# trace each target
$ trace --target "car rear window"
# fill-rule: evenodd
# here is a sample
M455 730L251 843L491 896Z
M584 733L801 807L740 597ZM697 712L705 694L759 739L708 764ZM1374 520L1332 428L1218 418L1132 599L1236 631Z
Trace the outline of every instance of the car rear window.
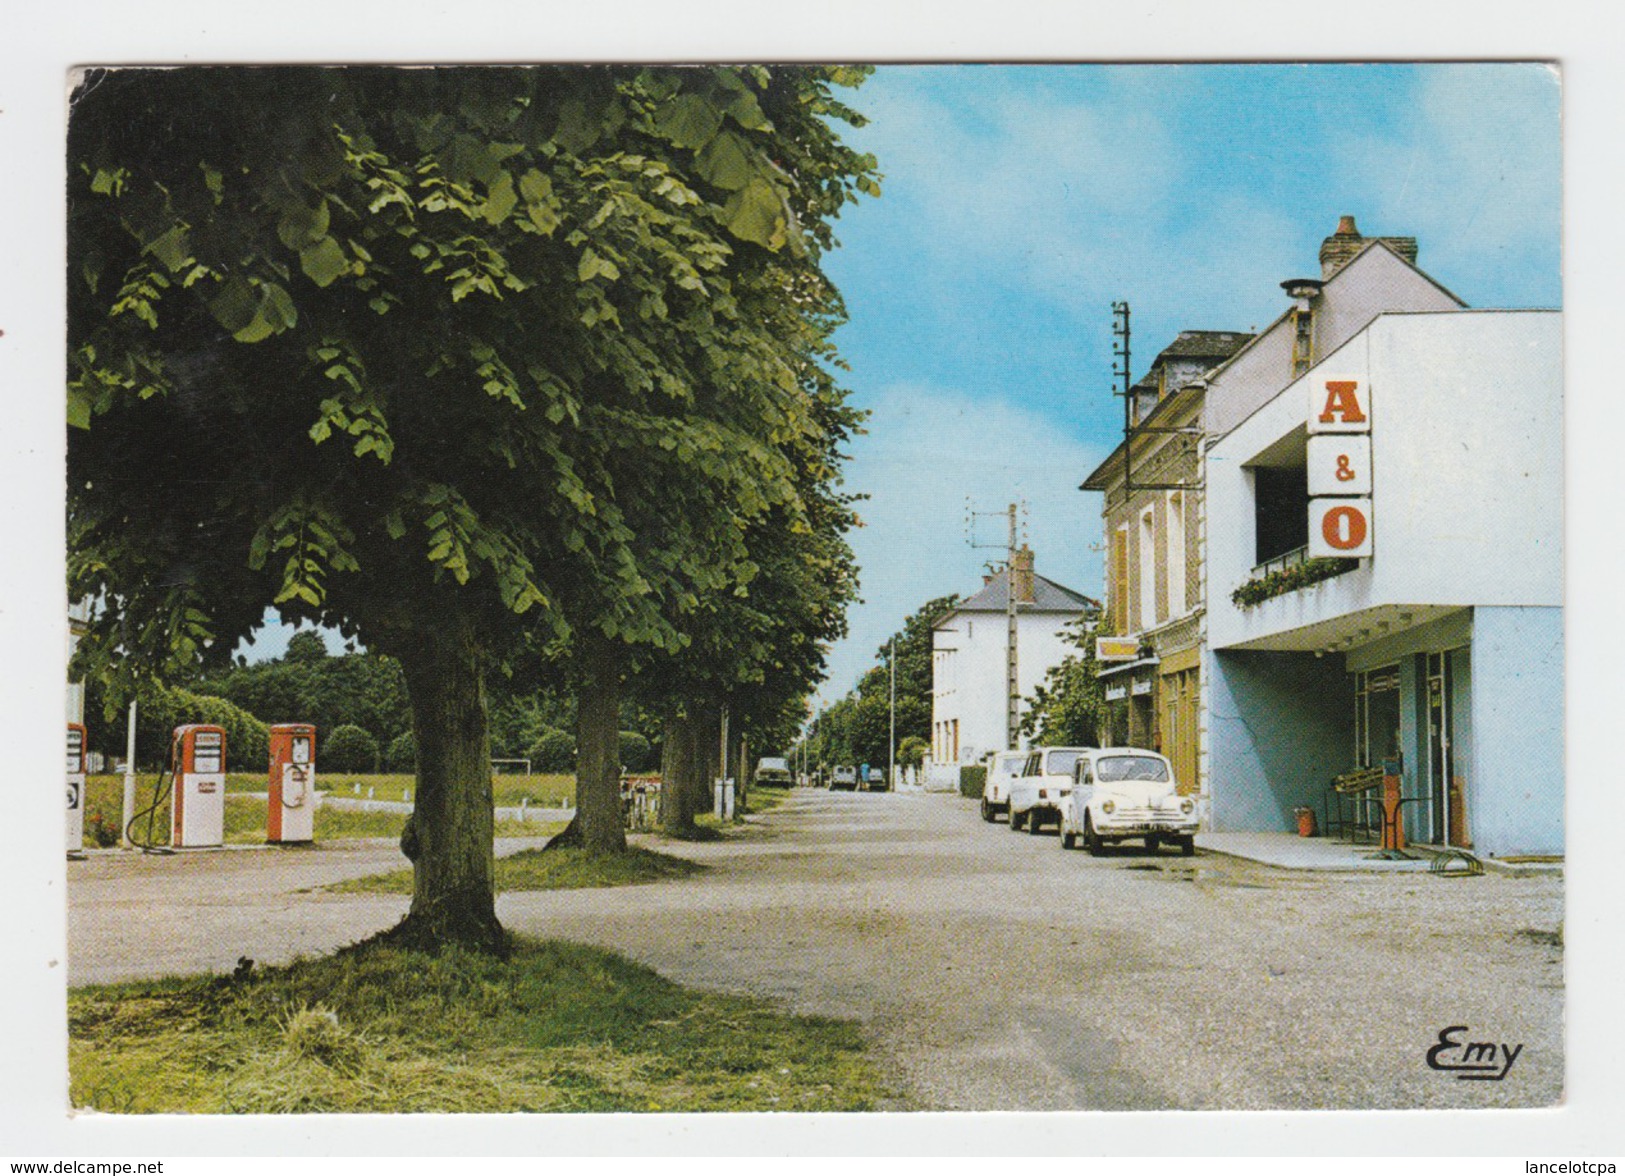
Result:
M1138 780L1157 782L1167 782L1170 778L1167 764L1162 759L1146 756L1112 756L1097 759L1095 765L1098 779L1103 782Z
M1082 753L1078 751L1052 751L1046 754L1044 773L1051 775L1064 775L1070 778L1073 774L1076 763Z

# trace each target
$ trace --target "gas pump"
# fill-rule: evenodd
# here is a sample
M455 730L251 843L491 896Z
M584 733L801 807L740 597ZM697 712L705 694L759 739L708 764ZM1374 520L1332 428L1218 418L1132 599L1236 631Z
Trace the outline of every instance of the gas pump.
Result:
M78 723L68 723L66 743L66 798L67 802L66 849L71 855L82 850L86 778L85 761L86 728Z
M278 724L271 727L269 733L268 825L267 840L272 843L308 843L313 841L313 818L316 805L316 775L314 755L315 727L308 724Z
M219 846L223 844L226 734L222 727L204 724L191 724L175 728L173 741L171 845L177 847Z

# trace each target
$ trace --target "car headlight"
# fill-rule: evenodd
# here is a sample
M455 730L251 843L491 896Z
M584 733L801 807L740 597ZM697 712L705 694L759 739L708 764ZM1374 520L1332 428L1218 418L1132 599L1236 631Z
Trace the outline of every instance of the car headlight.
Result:
M1101 808L1103 813L1110 814L1115 810L1115 803L1109 798L1102 801Z
M1190 815L1194 810L1194 802L1188 798L1184 798L1180 804L1180 809L1183 814Z

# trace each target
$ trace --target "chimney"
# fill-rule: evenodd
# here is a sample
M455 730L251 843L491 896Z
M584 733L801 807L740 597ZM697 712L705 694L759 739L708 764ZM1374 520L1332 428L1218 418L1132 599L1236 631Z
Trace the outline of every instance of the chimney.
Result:
M1322 267L1322 279L1327 280L1358 253L1365 242L1357 229L1354 215L1344 215L1340 219L1336 232L1324 240L1318 256Z
M1034 603L1035 596L1034 555L1028 545L1024 545L1014 553L1013 561L1015 594L1018 603Z

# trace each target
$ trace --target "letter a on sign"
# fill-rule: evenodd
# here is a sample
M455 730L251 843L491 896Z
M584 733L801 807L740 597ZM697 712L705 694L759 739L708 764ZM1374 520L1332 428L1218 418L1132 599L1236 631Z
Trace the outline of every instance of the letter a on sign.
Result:
M1351 375L1328 375L1309 381L1308 433L1368 433L1371 428L1370 390L1364 377Z

